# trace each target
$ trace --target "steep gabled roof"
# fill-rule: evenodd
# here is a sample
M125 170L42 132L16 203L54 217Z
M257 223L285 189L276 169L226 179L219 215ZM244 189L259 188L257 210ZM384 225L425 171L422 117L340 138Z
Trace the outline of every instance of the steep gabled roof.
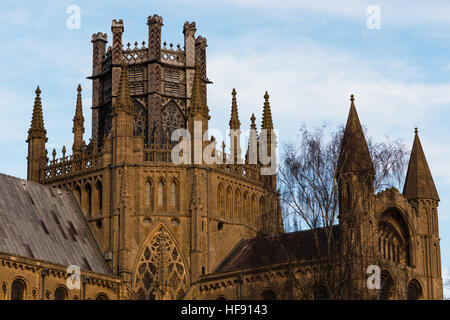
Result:
M0 173L0 252L7 254L29 258L64 266L77 265L83 270L90 271L100 274L111 275L109 268L91 231L73 195L69 192L42 185L6 175Z
M303 259L311 259L325 256L327 253L327 240L325 230L321 229L316 229L319 242L317 247L314 238L314 231L310 230L300 231L256 238L240 241L231 252L216 269L213 273L215 274L260 267L268 267L282 263L293 262ZM333 243L334 248L339 240L339 226L337 225L332 228L332 237Z
M403 193L408 200L415 199L430 199L438 201L440 200L423 150L418 134L417 128L415 131L415 136L412 149L403 191Z

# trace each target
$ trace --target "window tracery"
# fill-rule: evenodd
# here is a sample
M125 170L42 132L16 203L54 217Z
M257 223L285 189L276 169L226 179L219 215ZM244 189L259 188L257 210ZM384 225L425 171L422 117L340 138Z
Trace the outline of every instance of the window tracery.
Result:
M174 241L164 227L160 226L149 243L145 248L139 261L136 272L135 285L136 291L140 299L148 300L159 299L181 299L185 296L188 287L187 272L181 254Z

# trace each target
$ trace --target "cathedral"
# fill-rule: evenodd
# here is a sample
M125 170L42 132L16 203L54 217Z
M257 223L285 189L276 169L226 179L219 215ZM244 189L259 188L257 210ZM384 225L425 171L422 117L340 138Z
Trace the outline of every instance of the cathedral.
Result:
M443 295L437 210L439 198L416 130L403 193L394 188L375 193L373 186L374 169L352 95L336 176L339 187L339 223L330 230L318 229L284 233L276 174L264 174L270 163L253 159L253 154L273 156L276 143L268 92L261 99L264 107L259 131L253 114L249 126L258 147L255 153L250 142L244 155L241 151L241 135L230 135L227 154L225 142L216 149L216 139L208 136L209 109L207 101L207 85L211 83L207 77L206 38L196 35L196 23L184 22L184 48L161 41L163 19L157 15L147 17L148 41L123 44L124 24L122 20L112 20L112 40L108 46L108 35L100 32L92 36L92 130L89 141L85 136L81 85L74 106L72 153L63 146L60 158L54 149L49 156L46 148L47 138L40 88L36 88L31 125L28 134L27 181L0 173L0 299L100 300L127 299L331 299L330 278L336 279L343 299L442 299ZM231 95L230 132L241 132L236 92L233 88ZM191 159L201 150L212 146L214 163L201 160L180 163L174 160L174 154ZM381 283L373 288L369 286L367 267L376 265ZM175 141L171 138L178 129L185 129L192 134ZM187 148L176 151L182 142Z

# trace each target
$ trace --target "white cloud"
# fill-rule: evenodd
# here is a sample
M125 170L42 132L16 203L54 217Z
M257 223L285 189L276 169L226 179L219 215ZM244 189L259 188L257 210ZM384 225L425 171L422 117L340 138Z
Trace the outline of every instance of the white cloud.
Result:
M209 104L212 111L213 125L224 125L224 118L228 120L231 100L230 93L234 86L237 91L240 118L244 128L248 127L250 114L254 111L260 124L264 91L269 90L270 98L275 126L279 128L282 142L294 139L298 128L302 123L311 124L319 124L325 121L335 125L346 121L349 105L349 94L355 94L357 107L362 123L366 125L370 135L380 138L386 135L392 138L402 138L409 148L412 143L414 126L420 127L422 140L432 171L440 181L450 185L450 172L447 168L448 141L450 137L445 121L435 115L448 111L450 103L450 83L432 84L416 82L416 83L386 77L382 72L396 68L401 72L417 72L416 67L394 61L386 69L378 69L378 65L347 52L341 52L327 48L306 39L294 46L286 47L275 45L263 52L247 39L237 39L229 47L235 49L209 56L208 73L214 84L209 89ZM266 43L277 40L265 38Z

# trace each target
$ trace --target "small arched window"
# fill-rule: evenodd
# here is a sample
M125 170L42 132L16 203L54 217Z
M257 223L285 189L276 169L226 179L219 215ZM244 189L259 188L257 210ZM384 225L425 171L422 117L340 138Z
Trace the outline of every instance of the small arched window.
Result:
M11 286L11 300L24 300L25 296L25 293L26 285L24 281L20 279L15 279L17 280L14 280Z
M421 297L422 293L422 289L420 284L415 280L411 280L408 284L407 295L407 299L410 300L419 300Z
M239 190L240 189L236 189L235 191L234 208L234 217L238 219L240 218L241 212L240 205L241 207L241 194Z
M103 201L102 183L99 180L96 184L97 200L97 204L99 215L100 218L102 215Z
M220 213L223 217L225 213L225 203L224 190L222 184L219 184L217 194L217 207L218 213Z
M265 290L262 294L262 299L265 300L277 300L277 296L275 292L273 290L269 289Z
M171 195L170 203L172 207L178 207L178 199L179 193L178 188L178 184L175 180L171 182L171 183L170 189Z
M101 293L97 295L95 300L109 300L108 296L106 295L107 294Z
M90 217L92 217L92 189L90 184L86 184L85 188L86 200L85 208L87 216Z
M63 287L59 286L55 291L54 296L54 300L67 300L68 295L67 290Z
M230 218L231 218L232 214L232 192L231 187L228 187L226 193L226 209L227 217Z
M165 207L166 201L166 199L165 184L163 180L159 180L161 181L158 184L158 206L161 207Z
M148 180L145 184L145 206L148 208L152 209L153 199L153 186L151 180Z
M385 271L382 271L381 276L381 280L380 299L383 300L392 300L394 297L394 283L392 277L389 272Z
M251 214L253 221L254 226L257 227L258 227L258 220L257 207L257 203L256 196L254 195L252 195L251 204Z

